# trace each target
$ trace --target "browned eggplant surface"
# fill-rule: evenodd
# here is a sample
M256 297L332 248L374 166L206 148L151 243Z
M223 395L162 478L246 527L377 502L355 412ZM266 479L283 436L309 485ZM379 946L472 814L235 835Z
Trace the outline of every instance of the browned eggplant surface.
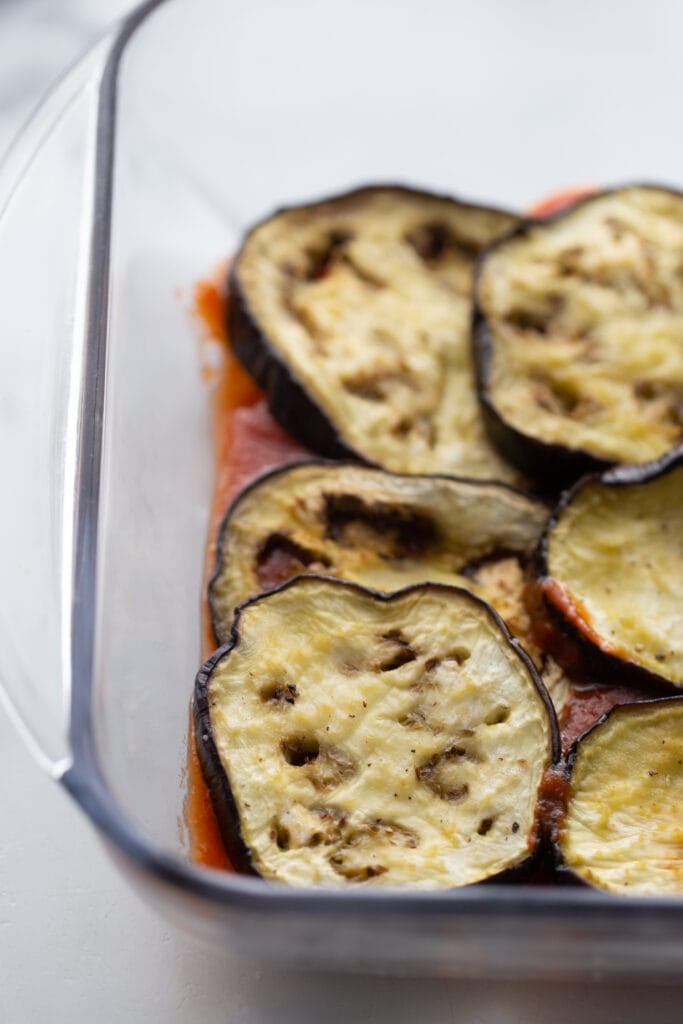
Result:
M683 698L678 697L617 707L580 739L573 754L564 821L559 831L559 848L564 866L586 883L616 893L639 895L683 895Z
M587 478L565 495L549 523L541 545L541 587L547 604L571 637L576 638L580 652L614 677L632 678L634 682L683 685L683 453L670 455L648 467L623 467L597 477Z
M216 570L208 589L215 635L219 644L229 640L235 607L246 599L300 573L318 573L348 579L387 593L426 580L464 587L493 605L536 662L558 712L566 701L569 682L555 661L533 642L524 597L528 565L549 514L546 505L504 485L445 477L397 475L354 464L307 463L269 473L241 494L229 510L220 530Z
M476 288L477 318L476 329L478 370L489 430L503 452L539 480L574 479L583 472L617 463L642 463L657 458L683 440L683 194L662 188L638 186L597 194L547 222L526 225L493 247L480 264Z
M287 209L256 226L247 236L231 270L228 327L234 352L268 395L271 412L287 430L317 453L334 457L352 456L393 471L412 473L441 472L518 482L521 476L493 449L486 438L476 394L471 350L472 276L474 261L483 248L518 222L514 215L415 190L389 186L366 188L317 203Z
M364 883L435 888L465 885L521 868L533 854L537 840L537 800L543 774L558 756L558 732L552 705L532 665L492 610L468 592L435 584L417 585L387 597L343 581L302 576L244 605L237 616L232 644L220 650L198 675L195 697L196 733L200 756L227 844L241 843L244 861L264 877L296 885Z

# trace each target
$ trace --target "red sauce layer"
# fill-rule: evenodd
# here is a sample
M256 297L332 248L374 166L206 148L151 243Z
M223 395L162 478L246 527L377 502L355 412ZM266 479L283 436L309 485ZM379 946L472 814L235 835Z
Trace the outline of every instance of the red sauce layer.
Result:
M558 765L548 769L544 774L540 789L538 806L539 818L551 836L555 841L563 827L569 791L569 783L564 765Z
M225 326L225 281L228 275L223 271L220 281L199 282L195 294L195 310L203 325L206 340L221 345L222 358L209 377L213 417L216 476L206 553L204 595L214 569L218 531L228 506L241 489L253 479L270 468L309 457L310 453L290 437L270 416L262 392L231 354ZM188 747L188 789L185 806L185 815L190 837L190 851L193 860L205 866L233 870L223 846L208 792L198 760L193 731L191 726ZM203 657L207 658L217 647L212 628L208 601L205 596L202 606Z
M651 699L661 695L654 691L632 686L587 684L573 684L570 698L562 716L561 727L562 748L565 755L575 740L603 715L616 705Z
M589 185L581 187L575 187L554 193L534 204L529 211L529 216L533 218L542 219L553 216L582 199L594 194L597 190Z

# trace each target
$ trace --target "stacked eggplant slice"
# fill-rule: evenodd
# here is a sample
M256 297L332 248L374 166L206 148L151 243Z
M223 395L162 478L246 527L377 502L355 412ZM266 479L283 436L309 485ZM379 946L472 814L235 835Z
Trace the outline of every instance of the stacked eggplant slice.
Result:
M582 473L618 463L645 463L662 455L683 440L683 194L665 189L639 186L597 194L550 221L524 225L488 253L479 266L476 288L476 349L480 389L487 426L496 445L525 472L547 483L570 483Z
M683 194L644 185L598 194L543 222L523 222L515 215L395 186L369 188L279 212L249 231L230 271L227 323L233 351L265 391L273 416L299 441L328 458L278 469L253 482L231 503L220 528L209 600L217 650L197 676L194 705L196 746L226 848L236 867L294 885L449 887L526 876L538 866L612 892L683 893L683 697L669 696L683 687L683 453L683 280ZM600 694L600 709L621 703L582 734L562 761L558 731L588 688Z
M555 833L556 848L565 870L578 879L611 892L638 895L683 895L683 696L615 707L577 743L569 758L568 779L561 826Z
M683 451L666 456L648 467L621 467L596 477L586 477L564 495L544 533L539 552L539 584L551 616L576 646L578 658L583 658L592 674L642 685L683 687Z
M524 868L536 850L538 793L544 773L557 757L557 734L551 705L531 663L490 608L467 591L426 583L386 596L341 581L311 576L298 578L242 606L235 622L232 641L218 652L197 680L196 707L203 770L214 794L225 841L237 863L266 877L294 884L372 882L428 888L462 885Z
M480 252L519 221L512 214L400 187L365 188L322 202L283 210L251 230L231 268L228 331L235 353L266 393L274 419L312 450L329 457L354 457L396 472L424 473L441 472L512 481L521 478L487 440L476 395L470 337L473 268Z

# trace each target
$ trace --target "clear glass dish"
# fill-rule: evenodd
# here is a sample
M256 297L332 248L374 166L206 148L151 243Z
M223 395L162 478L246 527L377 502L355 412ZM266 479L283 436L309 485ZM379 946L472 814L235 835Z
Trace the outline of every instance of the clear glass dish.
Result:
M515 208L563 185L645 179L669 182L681 170L675 121L683 71L677 51L683 12L675 2L627 5L578 3L553 13L533 2L450 5L443 3L235 4L212 0L152 0L114 30L60 83L16 145L0 174L0 278L1 282L0 464L4 483L0 514L0 670L7 706L38 758L89 815L132 882L168 914L210 940L285 962L360 970L539 978L603 974L671 977L683 968L683 901L616 898L586 890L485 886L443 893L298 890L198 868L189 861L182 822L189 695L199 659L202 568L213 475L208 402L190 304L193 283L233 250L245 225L277 206L370 181L399 180Z

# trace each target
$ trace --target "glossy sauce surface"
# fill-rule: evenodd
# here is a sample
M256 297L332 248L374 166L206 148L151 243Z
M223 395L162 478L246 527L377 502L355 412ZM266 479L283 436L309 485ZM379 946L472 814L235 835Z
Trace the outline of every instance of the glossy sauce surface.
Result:
M552 836L556 837L562 829L564 820L569 792L569 784L564 764L551 766L544 774L540 789L538 807L539 819Z
M565 708L560 724L563 754L567 753L576 739L581 735L603 715L616 705L651 699L662 694L656 691L621 685L605 685L575 684L572 689L570 698Z

